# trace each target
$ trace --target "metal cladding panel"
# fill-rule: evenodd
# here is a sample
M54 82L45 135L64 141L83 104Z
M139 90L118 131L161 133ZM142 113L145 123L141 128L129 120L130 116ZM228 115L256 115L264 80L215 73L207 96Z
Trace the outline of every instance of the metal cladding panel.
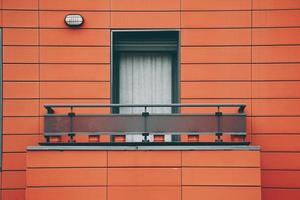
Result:
M143 132L144 130L144 120L142 116L130 115L104 115L102 116L78 116L74 117L74 122L73 131L76 132Z
M45 122L44 129L45 133L64 133L69 132L71 131L70 126L70 118L67 116L45 116L44 118Z
M221 127L221 131L224 132L246 132L246 116L244 115L229 115L227 116L225 115L221 117L220 125Z
M211 116L191 115L152 115L148 117L147 118L147 131L150 132L216 132L217 130L217 121L215 116Z
M188 132L209 133L220 132L245 132L245 115L228 115L220 116L220 128L218 128L218 116L212 115L179 115L173 114L171 115L151 115L147 116L137 115L78 115L73 117L65 116L45 116L45 133L51 133L82 132L89 133L102 132L114 133L121 132L126 133L159 132L163 133L165 132L169 133Z

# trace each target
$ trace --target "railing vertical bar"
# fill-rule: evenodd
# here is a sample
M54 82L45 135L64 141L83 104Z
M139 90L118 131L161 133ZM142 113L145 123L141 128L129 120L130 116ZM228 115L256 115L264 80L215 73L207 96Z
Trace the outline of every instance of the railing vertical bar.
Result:
M222 111L221 113L220 108L218 105L217 110L218 110L215 114L215 115L217 118L217 130L216 135L217 139L216 137L216 142L223 142L221 138L221 137L223 134L221 128L221 123Z
M73 110L73 105L72 107L71 105L70 109L71 109L69 114L68 112L68 116L70 119L70 131L68 135L69 137L69 141L67 142L71 143L75 143L76 141L74 139L75 134L74 129L74 122L75 112Z
M147 121L148 119L147 117L149 116L149 112L147 110L147 106L144 107L144 113L143 111L142 115L144 119L144 133L142 134L144 138L143 141L144 142L149 142L148 138L149 134L148 129L148 125Z

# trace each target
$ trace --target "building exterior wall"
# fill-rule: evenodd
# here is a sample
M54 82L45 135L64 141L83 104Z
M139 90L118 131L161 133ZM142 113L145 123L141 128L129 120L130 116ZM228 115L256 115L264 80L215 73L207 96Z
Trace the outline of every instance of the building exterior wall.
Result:
M180 97L182 103L247 103L246 112L248 116L248 138L254 145L262 145L262 200L288 199L293 200L299 199L300 159L300 99L300 45L300 3L296 0L229 0L225 1L207 0L162 0L153 2L149 0L29 0L1 0L1 22L3 29L3 159L1 178L1 195L3 200L18 199L25 199L26 171L25 163L26 146L34 145L43 140L43 124L42 117L45 112L43 105L47 103L110 103L110 29L180 29L181 35ZM65 15L71 13L79 13L85 18L85 24L79 29L68 28L64 22Z
M26 200L33 200L42 199L47 200L58 199L56 200L82 199L91 200L96 198L101 199L117 200L122 199L130 199L135 200L139 199L154 200L172 199L177 200L183 199L190 200L205 198L213 200L222 199L238 200L242 199L249 200L261 200L260 157L260 151L201 151L197 150L189 151L103 151L44 151L40 151L28 151L27 156L27 179Z

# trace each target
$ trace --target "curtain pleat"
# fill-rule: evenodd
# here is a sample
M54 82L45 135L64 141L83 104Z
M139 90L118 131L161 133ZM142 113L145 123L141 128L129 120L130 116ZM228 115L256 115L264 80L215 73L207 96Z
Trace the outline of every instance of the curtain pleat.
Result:
M172 95L171 96L172 80L172 60L171 55L164 53L122 53L120 59L120 67L119 71L120 83L120 93L119 102L122 104L170 104ZM143 112L145 110L142 108L120 108L120 113L124 114L139 113ZM154 113L171 113L171 108L149 108L147 112ZM128 141L141 141L143 136L129 136L125 139Z
M171 83L172 85L171 75L172 65L171 60L171 56L167 54L147 53L122 53L120 60L120 104L167 104L171 103ZM121 108L119 113L141 113L143 110L143 108ZM170 113L172 109L168 108L149 108L149 113Z

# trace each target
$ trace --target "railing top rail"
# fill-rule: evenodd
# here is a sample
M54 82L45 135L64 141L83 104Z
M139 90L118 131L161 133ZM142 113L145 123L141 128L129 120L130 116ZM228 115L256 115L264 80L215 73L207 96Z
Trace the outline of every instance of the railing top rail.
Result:
M204 104L47 104L43 106L47 109L48 113L52 113L54 112L53 108L89 108L93 107L104 108L104 107L111 108L131 107L144 107L142 108L148 107L146 108L153 107L173 107L171 108L180 107L214 107L218 108L225 107L239 107L238 111L239 113L243 113L246 106L246 104L236 103L238 104L231 104L227 103L219 104L206 103Z
M229 103L215 104L217 103L204 103L200 104L47 104L43 106L46 108L72 108L84 108L97 107L101 108L106 107L112 108L129 107L234 107L245 108L246 106L246 104L238 103L235 104Z
M246 104L231 104L227 103L221 104L214 104L208 103L206 104L47 104L43 106L48 107L237 107L246 106Z

